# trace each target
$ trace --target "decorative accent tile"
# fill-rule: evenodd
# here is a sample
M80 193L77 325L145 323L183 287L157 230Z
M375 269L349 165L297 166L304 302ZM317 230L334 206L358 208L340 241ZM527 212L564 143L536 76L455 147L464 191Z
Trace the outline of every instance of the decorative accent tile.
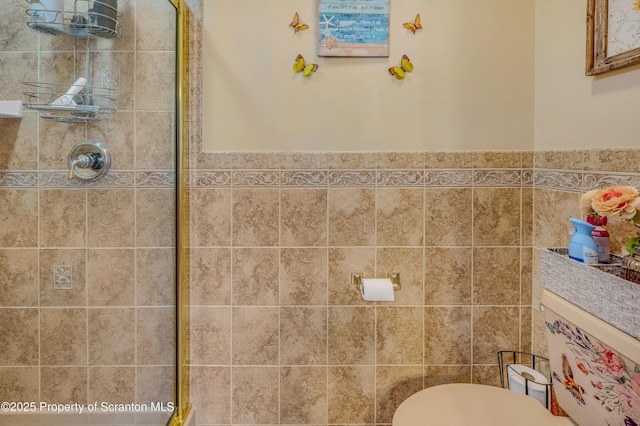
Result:
M279 186L298 187L343 186L357 187L368 186L410 186L414 187L425 186L441 186L445 187L480 186L502 187L525 186L573 191L581 191L603 186L618 185L631 185L640 188L640 176L624 174L613 174L601 175L594 173L585 174L560 170L506 169L484 169L410 170L334 170L310 170L284 171L280 173L269 170L247 170L232 172L220 170L202 171L195 172L189 176L188 183L193 186L201 187L214 186ZM70 185L66 182L50 183L55 177L40 173L45 179L47 186ZM155 182L161 171L145 172L145 178ZM60 173L54 179L62 179L66 174ZM2 175L0 175L0 186L2 183Z
M6 172L0 173L0 188L25 187L37 187L38 183L38 179L37 172Z
M93 183L87 183L88 186L103 187L134 188L134 172L116 172L110 171L105 177L98 181Z
M141 187L174 187L176 183L176 176L174 171L147 171L143 172L136 172L136 186Z
M329 173L329 185L336 186L375 186L376 182L376 176L374 171L333 171Z
M425 171L425 186L471 186L473 181L471 170L446 170L442 171Z
M275 186L279 185L279 176L278 172L272 171L238 171L233 173L232 178L232 184L236 186Z
M70 181L67 178L67 172L57 171L47 171L39 173L39 187L60 188L64 188L75 187L79 188L88 186L101 187L134 187L133 172L115 172L111 171L102 179L96 182L85 182L78 179L74 179Z
M550 171L539 171L535 170L533 174L533 182L534 186L539 188L560 189L572 191L582 191L582 183L581 174L576 172Z
M108 69L102 69L102 79L103 87L115 90L116 92L119 91L120 73L119 69L114 70Z
M640 189L640 176L623 176L607 174L608 175L603 175L592 173L585 173L583 176L583 190L586 191L592 189L609 186L633 186Z
M521 184L523 187L526 186L533 186L534 182L534 170L527 169L523 169L522 171Z
M189 178L189 185L196 187L207 187L211 186L215 187L220 186L230 186L232 181L231 173L227 171L202 171L191 174Z
M54 288L59 290L64 289L72 289L72 266L68 265L54 265L53 269L54 277Z
M328 181L328 173L324 171L284 171L281 175L281 185L285 186L326 186Z
M424 182L424 173L421 171L408 170L406 171L400 170L394 171L381 171L377 172L377 183L381 186L423 186Z
M521 170L475 170L473 173L474 186L521 186Z
M84 182L76 179L69 181L67 178L67 172L57 172L52 171L48 172L39 172L39 187L51 187L55 188L74 187L80 187L84 185Z

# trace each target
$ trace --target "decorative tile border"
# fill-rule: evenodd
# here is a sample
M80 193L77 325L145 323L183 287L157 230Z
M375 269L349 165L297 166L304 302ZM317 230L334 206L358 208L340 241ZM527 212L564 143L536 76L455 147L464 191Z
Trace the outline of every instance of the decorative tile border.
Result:
M452 169L450 170L321 170L305 170L281 171L269 170L235 171L224 170L218 171L195 171L191 173L188 183L193 187L308 187L338 186L347 187L379 186L398 187L530 187L579 192L598 187L614 185L630 185L640 188L640 176L572 172L568 171L520 169Z
M191 174L188 180L188 184L193 187L219 187L230 186L232 181L231 171L203 171L201 172Z
M533 171L533 186L537 188L560 189L570 191L582 191L582 174L577 172L557 171Z
M555 189L576 192L583 192L594 188L617 185L629 185L640 189L640 176L627 174L595 173L585 173L565 171L557 171L546 170L542 171L533 171L533 183L534 187L539 188Z
M280 177L282 186L321 186L326 186L328 179L328 172L320 171L294 171L288 172L286 171L281 173Z
M376 186L376 175L374 171L344 171L333 171L329 172L329 185L334 186L343 186L347 187L352 186L363 187Z
M380 186L424 186L424 172L422 171L409 170L405 171L399 170L394 171L379 171L377 174L377 184Z
M240 171L232 173L232 185L244 187L251 186L278 186L280 182L280 177L278 172L272 171Z
M136 175L135 183L136 187L172 187L172 188L176 186L176 176L174 171L138 171Z
M175 171L111 171L103 178L96 182L86 182L76 179L69 181L67 178L67 173L63 171L26 171L22 172L0 172L0 189L19 188L140 188L144 187L159 188L175 188L176 184L176 178Z
M473 175L473 181L475 186L516 186L520 186L522 181L522 170L474 170Z
M235 171L227 170L201 170L191 172L186 184L196 188L219 187L368 187L375 186L398 187L529 187L576 192L582 192L595 188L614 185L629 185L640 189L640 174L589 173L557 170L505 169L461 169L439 170L409 170L252 170ZM71 181L66 180L66 171L40 171L0 172L0 188L81 188L88 187L111 188L175 188L176 182L175 171L170 170L156 171L111 171L100 181L93 183L86 183L76 179Z
M640 176L631 176L627 175L625 176L605 174L585 173L583 177L583 182L584 190L588 190L600 187L609 186L633 186L640 189Z
M442 170L434 171L412 170L374 170L288 171L257 170L253 171L197 171L191 173L188 183L193 187L225 187L229 186L244 187L267 187L282 186L291 187L295 186L306 187L339 186L343 187L382 186L414 187L433 186L473 186L475 177L476 185L493 186L520 186L522 179L522 171L516 170L476 171L474 176L471 170Z
M425 173L425 185L428 186L460 187L473 186L473 179L472 170L462 170L449 170L427 171Z
M37 172L2 172L0 175L0 188L30 188L37 187L38 178Z

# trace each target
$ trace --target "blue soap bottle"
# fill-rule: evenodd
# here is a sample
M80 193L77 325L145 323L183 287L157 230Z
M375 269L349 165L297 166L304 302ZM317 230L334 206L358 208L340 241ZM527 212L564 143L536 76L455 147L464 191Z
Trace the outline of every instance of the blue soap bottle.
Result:
M569 221L573 224L572 234L569 246L569 257L577 261L587 264L598 264L598 254L599 250L597 245L591 234L595 227L587 222L573 218L569 218Z

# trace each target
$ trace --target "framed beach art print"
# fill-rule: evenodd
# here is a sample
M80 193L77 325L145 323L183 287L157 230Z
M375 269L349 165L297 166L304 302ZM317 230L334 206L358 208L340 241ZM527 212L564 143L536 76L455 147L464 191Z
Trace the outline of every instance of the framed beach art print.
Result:
M587 23L586 75L594 75L604 73L640 62L640 0L588 0Z
M389 57L389 0L320 0L319 9L318 56Z

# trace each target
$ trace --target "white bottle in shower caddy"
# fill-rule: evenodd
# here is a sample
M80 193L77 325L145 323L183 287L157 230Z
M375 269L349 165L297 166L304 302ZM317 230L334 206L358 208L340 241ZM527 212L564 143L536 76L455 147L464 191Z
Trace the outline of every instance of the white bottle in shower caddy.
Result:
M58 98L52 102L51 106L53 107L72 108L77 106L76 102L74 101L74 97L80 93L85 87L87 82L85 78L80 77L69 89L66 93Z
M37 21L42 22L38 25L47 26L52 26L62 25L64 22L64 0L28 0L31 4L32 9L36 11L33 16Z

